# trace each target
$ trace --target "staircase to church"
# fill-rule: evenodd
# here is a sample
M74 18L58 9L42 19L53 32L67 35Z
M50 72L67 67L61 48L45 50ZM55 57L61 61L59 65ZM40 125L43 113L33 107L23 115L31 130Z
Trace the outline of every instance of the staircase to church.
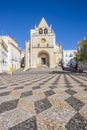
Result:
M50 68L46 65L37 65L37 68L41 68L39 69L44 68Z

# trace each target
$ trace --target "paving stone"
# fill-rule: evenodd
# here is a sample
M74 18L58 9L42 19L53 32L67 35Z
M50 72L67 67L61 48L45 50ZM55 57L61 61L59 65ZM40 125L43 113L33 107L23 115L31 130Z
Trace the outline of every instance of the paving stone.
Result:
M36 86L31 88L34 90L35 89L40 89L40 86Z
M70 97L67 99L66 98L67 103L73 107L76 111L79 111L85 104L83 102L72 96Z
M0 87L0 91L2 89L6 89L8 87ZM0 84L0 86L1 86L1 85Z
M33 117L15 126L7 130L37 130L37 128L36 117L34 115Z
M11 86L15 86L19 84L13 83L15 84L10 84Z
M41 91L36 89L36 90L33 91L33 95L43 98L45 98L46 97L44 93Z
M12 91L10 95L13 97L18 98L20 98L21 95L21 91L17 91L20 89L13 91Z
M0 87L2 85L3 86L5 84L1 83L0 82Z
M49 86L49 88L54 89L58 87L56 86L52 85L54 86Z
M44 83L40 83L39 85L44 85Z
M79 91L78 92L78 93L73 96L76 98L77 98L82 102L86 104L87 104L87 92L83 90Z
M83 89L86 91L87 91L87 88Z
M32 85L32 83L25 83L25 86L30 85Z
M67 109L67 106L66 108L62 107L64 108L57 108L51 107L53 108L50 108L45 111L44 111L41 113L37 115L37 120L40 130L41 130L42 127L43 129L44 130L66 130L65 126L63 125L66 124L67 120L69 120L75 113L74 109L70 108L72 109Z
M0 93L0 96L6 96L10 94L12 92L10 91L6 92Z
M84 118L78 113L76 114L75 114L73 118L70 119L70 120L66 125L67 130L87 130L85 128L87 125L87 120Z
M32 91L26 91L28 92L24 92L21 94L21 98L22 98L32 95Z
M71 89L68 89L64 91L71 95L73 95L78 92L75 92L75 91Z
M29 100L26 98L21 98L21 99L18 104L17 108L21 110L28 112L26 113L30 113L34 115L35 115L35 113L34 102L31 101L33 100Z
M11 110L16 108L18 104L19 99L15 100L14 100L1 103L0 108L0 113L4 113L3 112Z
M0 125L3 126L4 130L6 130L21 123L30 118L34 116L33 115L31 112L28 112L22 109L17 108L9 111L4 112L6 113L1 113L0 116Z
M44 92L47 97L55 94L52 90L49 90Z
M35 102L34 102L36 113L38 114L47 109L51 107L52 106L48 99L46 98L39 100Z
M72 88L74 87L70 85L66 85L67 88Z
M1 125L0 123L0 130L6 130L8 129L4 129Z
M87 103L86 105L82 107L82 108L79 112L81 115L82 116L87 120Z
M21 89L25 88L23 87L15 87L14 90Z

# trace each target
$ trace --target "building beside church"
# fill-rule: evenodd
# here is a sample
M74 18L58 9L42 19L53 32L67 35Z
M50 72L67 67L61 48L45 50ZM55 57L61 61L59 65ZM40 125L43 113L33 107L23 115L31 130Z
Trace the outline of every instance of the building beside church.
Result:
M77 51L78 50L63 50L63 66L66 67L75 67L76 66L76 62L75 58Z
M29 40L26 44L25 57L25 66L26 70L28 68L38 68L43 67L48 68L46 67L53 68L58 67L58 65L61 61L62 59L62 47L59 43L57 46L56 41L56 39L55 34L51 26L48 26L48 25L45 19L43 17L39 25L37 27L36 25L34 29L31 29L30 34L30 42Z
M0 72L6 72L15 70L20 68L21 54L21 50L19 49L17 41L13 38L9 36L0 36Z
M7 71L7 58L8 48L4 41L1 39L0 40L0 73L4 71Z
M78 59L79 59L78 62L78 72L86 72L87 74L87 37L84 37L81 41L77 43Z
M81 51L84 45L86 44L87 46L87 38L85 36L84 39L77 43L77 47L78 51Z

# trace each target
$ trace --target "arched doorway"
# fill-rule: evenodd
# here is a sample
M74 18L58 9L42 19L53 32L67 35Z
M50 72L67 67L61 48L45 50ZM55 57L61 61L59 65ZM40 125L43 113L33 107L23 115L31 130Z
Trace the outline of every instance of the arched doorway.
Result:
M50 63L49 64L50 59L49 61L49 56L48 52L44 51L40 51L38 54L38 66L40 66L47 67L45 66L49 67Z

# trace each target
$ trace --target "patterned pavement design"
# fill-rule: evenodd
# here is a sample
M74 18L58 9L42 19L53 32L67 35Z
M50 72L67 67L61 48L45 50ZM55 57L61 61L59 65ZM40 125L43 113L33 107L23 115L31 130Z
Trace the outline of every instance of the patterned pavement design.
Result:
M47 70L31 69L31 70L23 72L17 72L12 75L0 75L0 130L87 130L87 75L83 73L75 73L71 72L54 70L48 69Z

